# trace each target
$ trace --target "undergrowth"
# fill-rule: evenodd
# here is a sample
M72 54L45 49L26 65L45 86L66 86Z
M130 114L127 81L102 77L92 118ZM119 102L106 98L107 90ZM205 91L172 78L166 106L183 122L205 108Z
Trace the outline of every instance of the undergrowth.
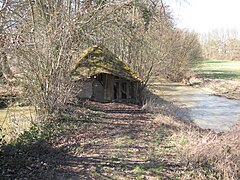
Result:
M51 149L51 140L61 136L66 136L76 133L80 126L83 126L84 123L88 123L92 121L96 117L101 117L101 115L90 110L82 108L81 113L77 115L73 111L74 108L70 108L73 110L68 110L68 112L62 114L60 119L50 121L42 122L31 122L30 128L26 130L17 137L8 142L4 139L6 135L6 131L2 128L0 130L0 159L1 157L0 166L0 175L9 174L14 174L13 169L16 170L26 167L30 168L30 162L35 160L28 160L31 155L37 157L44 153L45 149Z
M197 136L191 135L197 133L193 131L183 133L182 137L188 141L182 148L181 151L181 158L185 160L189 167L193 169L199 173L199 176L206 178L210 175L218 179L239 179L240 177L240 125L239 123L234 126L228 131L224 133L220 134L209 133L204 135L200 134Z
M238 123L234 126L228 131L223 133L216 133L210 130L205 130L198 127L194 123L189 123L166 116L159 114L154 121L163 124L166 128L170 128L173 130L172 137L171 137L177 148L178 154L178 158L183 164L185 171L182 175L183 179L234 179L240 179L240 123Z

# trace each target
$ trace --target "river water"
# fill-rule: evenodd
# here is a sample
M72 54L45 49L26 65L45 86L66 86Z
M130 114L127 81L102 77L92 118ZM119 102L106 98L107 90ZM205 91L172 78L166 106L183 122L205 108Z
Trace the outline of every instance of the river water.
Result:
M188 109L188 114L192 120L202 128L208 128L213 130L217 132L228 130L233 124L240 120L240 100L232 100L222 97L212 95L210 91L205 89L191 87L191 86L184 85L177 83L153 83L150 85L154 88L155 93L165 100L170 101L175 105L182 108L183 107Z

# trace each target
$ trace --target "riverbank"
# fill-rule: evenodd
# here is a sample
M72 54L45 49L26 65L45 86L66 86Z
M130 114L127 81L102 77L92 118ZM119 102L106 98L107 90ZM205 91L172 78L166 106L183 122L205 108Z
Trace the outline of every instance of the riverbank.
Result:
M211 93L218 96L222 96L231 99L235 99L240 100L240 62L238 61L222 60L202 60L199 65L195 68L192 70L199 75L197 76L200 77L201 87L207 88L207 89L211 90Z
M157 96L153 97L154 101L158 97L160 97L166 101L163 106L166 106L167 102L169 104L167 110L163 110L163 112L168 112L168 114L175 112L178 116L186 120L191 120L199 126L206 129L211 129L217 132L221 132L229 130L229 128L239 120L240 108L240 100L235 100L229 99L213 95L213 92L206 88L194 87L186 85L179 83L172 83L166 82L164 83L152 83L150 88ZM154 104L160 104L159 102Z
M235 80L217 79L205 79L205 81L201 86L201 87L209 89L212 94L218 96L225 97L229 99L231 99L240 100L240 80Z

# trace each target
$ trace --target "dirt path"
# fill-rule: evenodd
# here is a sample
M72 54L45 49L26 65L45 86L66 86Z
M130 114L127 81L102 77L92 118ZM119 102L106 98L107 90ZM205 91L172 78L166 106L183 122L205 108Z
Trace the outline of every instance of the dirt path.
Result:
M4 177L18 178L22 178L26 177L30 179L159 179L157 178L170 179L180 177L181 173L183 169L176 158L176 148L172 145L171 136L171 130L175 127L168 127L155 121L153 115L143 112L140 107L133 105L128 105L113 103L102 104L98 103L88 102L87 106L92 107L93 111L95 115L83 122L71 132L71 130L65 134L51 139L50 142L40 142L30 147L25 148L24 152L16 155L12 160L8 162L10 166L4 169ZM82 108L75 107L72 113L82 115Z
M77 135L70 137L73 139L81 139L79 148L73 156L78 157L77 160L73 157L73 162L69 165L61 167L61 176L67 176L70 172L76 175L76 177L97 179L127 179L145 177L145 178L156 177L172 177L176 176L177 172L173 172L179 167L173 160L175 154L171 152L172 147L168 145L171 143L167 141L167 137L170 136L170 132L166 131L160 124L160 126L153 122L153 115L144 113L138 106L113 103L105 104L91 103L91 106L94 106L96 111L104 112L103 118L92 123L81 131ZM169 152L163 152L167 145L169 148Z

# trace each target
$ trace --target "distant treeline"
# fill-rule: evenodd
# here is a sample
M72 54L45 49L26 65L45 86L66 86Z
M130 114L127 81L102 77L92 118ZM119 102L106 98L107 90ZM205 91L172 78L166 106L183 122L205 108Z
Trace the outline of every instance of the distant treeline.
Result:
M238 30L234 29L217 29L205 34L200 35L203 49L203 53L205 57L205 58L212 59L224 59L240 61L240 40Z

